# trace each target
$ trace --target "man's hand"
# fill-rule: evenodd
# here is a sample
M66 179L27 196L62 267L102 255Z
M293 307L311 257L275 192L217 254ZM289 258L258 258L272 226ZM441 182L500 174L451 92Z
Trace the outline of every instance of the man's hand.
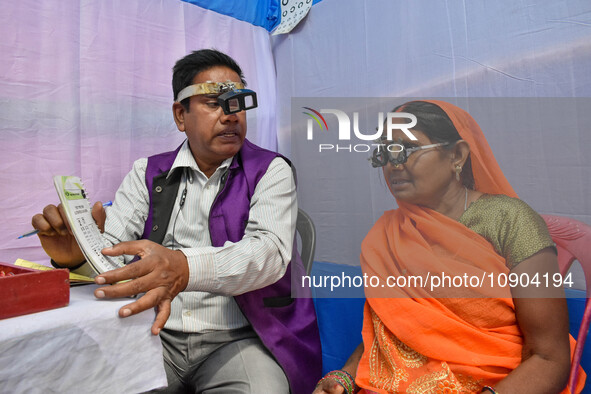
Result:
M133 315L153 307L157 307L157 314L151 330L154 335L158 335L170 315L171 302L177 294L185 289L188 283L189 275L188 263L185 255L180 251L174 251L148 240L122 242L112 247L103 249L102 253L109 256L130 255L138 255L140 260L118 269L103 273L95 278L96 284L111 284L122 281L130 280L130 281L105 287L98 288L95 292L96 298L115 298L135 295L141 293L146 293L136 301L123 307L118 311L121 318Z
M72 233L63 208L61 204L57 206L52 205L48 205L43 209L43 213L35 215L32 219L32 224L35 229L39 230L38 236L45 251L54 261L65 267L69 267L74 266L84 261L84 257ZM101 232L104 232L104 225L106 218L105 210L101 202L97 202L93 205L91 213Z

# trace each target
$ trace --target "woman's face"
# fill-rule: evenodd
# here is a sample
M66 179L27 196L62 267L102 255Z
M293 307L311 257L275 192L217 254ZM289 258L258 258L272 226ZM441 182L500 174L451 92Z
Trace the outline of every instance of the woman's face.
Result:
M383 169L384 177L393 196L397 199L409 203L426 206L432 208L441 202L454 179L452 160L452 154L442 146L428 149L415 151L409 155L406 163L396 166L389 162ZM400 130L393 131L393 140L409 148L417 146L429 145L434 143L421 131L412 128L412 133L418 140L412 141Z

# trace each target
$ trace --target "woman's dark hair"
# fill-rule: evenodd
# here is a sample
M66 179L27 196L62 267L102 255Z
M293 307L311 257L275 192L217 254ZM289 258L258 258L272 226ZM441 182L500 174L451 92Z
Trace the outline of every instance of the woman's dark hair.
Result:
M401 105L395 108L392 112L407 112L415 115L417 119L417 123L414 128L424 133L429 139L435 143L448 142L452 143L461 139L461 137L450 119L445 112L440 107L435 104L423 101L413 101ZM470 189L474 189L474 181L470 156L468 156L461 173L461 181L464 186Z
M181 90L193 83L193 80L197 74L217 66L228 67L237 73L242 83L246 85L243 73L236 61L229 56L221 52L214 49L203 49L194 51L177 61L173 68L172 88L175 100ZM180 103L188 112L189 108L189 99L187 98Z

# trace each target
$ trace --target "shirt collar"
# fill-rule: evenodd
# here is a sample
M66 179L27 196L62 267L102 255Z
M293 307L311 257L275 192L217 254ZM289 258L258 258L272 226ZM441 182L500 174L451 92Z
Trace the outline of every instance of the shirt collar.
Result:
M180 168L189 168L202 174L205 176L197 164L190 149L187 138L183 143L179 151L167 176L168 179L174 171ZM216 170L214 173L220 171L225 172L232 162L233 157L229 158L224 160Z

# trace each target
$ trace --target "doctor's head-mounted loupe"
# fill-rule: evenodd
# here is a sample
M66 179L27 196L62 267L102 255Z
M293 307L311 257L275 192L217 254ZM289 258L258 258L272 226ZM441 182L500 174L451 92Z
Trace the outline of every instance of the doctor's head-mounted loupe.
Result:
M253 90L245 89L243 83L230 81L222 82L207 82L191 85L186 87L179 92L176 101L179 103L185 99L197 95L218 95L217 100L226 115L235 113L246 110L258 107L256 94Z

